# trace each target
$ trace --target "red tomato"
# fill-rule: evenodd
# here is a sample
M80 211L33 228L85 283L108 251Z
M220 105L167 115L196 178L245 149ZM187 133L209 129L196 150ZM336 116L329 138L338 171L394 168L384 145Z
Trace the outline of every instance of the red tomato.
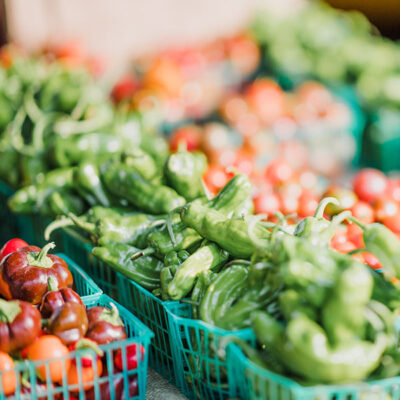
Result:
M335 249L338 248L344 243L348 241L347 238L347 231L345 228L341 228L337 230L331 240L330 246Z
M265 171L265 175L268 180L274 185L278 185L287 182L293 178L294 174L294 170L292 166L286 161L282 159L276 159L270 163L267 167Z
M346 254L357 249L357 246L353 243L349 241L347 241L343 243L338 243L335 248L335 250L341 253Z
M391 178L388 178L387 182L388 184L387 185L386 194L391 198L399 202L400 202L400 180Z
M223 167L216 165L209 165L206 171L203 176L204 182L208 189L213 195L217 194L224 185L231 179L232 175L227 173Z
M363 254L365 262L367 265L374 269L382 269L382 266L378 258L373 254L368 252L364 252Z
M279 196L280 200L280 209L282 213L286 215L294 213L297 213L299 202L298 197L285 194L282 194Z
M374 205L375 217L376 221L382 222L386 218L393 216L399 212L400 210L399 203L393 199L384 196L384 197L377 199Z
M138 365L137 354L138 352L136 343L131 345L127 346L125 351L126 359L126 368L129 370L136 369ZM124 367L124 365L122 357L122 350L118 349L114 359L115 366L121 371L123 371ZM142 361L145 353L145 351L144 346L140 345L140 357Z
M170 143L171 150L176 151L181 143L185 144L188 151L194 151L199 149L201 145L202 137L202 132L201 128L195 125L187 125L176 129L172 134L171 138Z
M132 77L134 76L128 76L121 78L115 85L112 90L111 97L118 103L122 101L123 100L128 99L132 96L136 89L137 89L138 85L137 81Z
M331 92L328 90L321 84L317 82L310 81L303 84L296 90L296 93L299 98L299 102L306 103L310 106L315 110L322 110L328 108L332 104L333 98Z
M348 241L353 243L356 247L357 248L363 248L364 246L363 236L363 232L361 228L355 224L354 223L347 225L347 237Z
M28 246L28 243L21 239L16 238L10 240L6 242L0 251L0 261L7 255L11 253L15 252L24 247Z
M269 190L262 190L254 199L254 206L256 214L266 214L267 216L271 216L280 209L280 202L278 196L273 192Z
M253 173L254 167L254 157L250 154L248 152L242 151L238 151L235 158L233 165L233 167L237 169L238 172L246 175L250 175Z
M350 210L354 217L359 220L365 224L369 224L373 222L374 222L374 211L372 207L367 203L359 200L354 203Z
M229 57L233 65L234 69L242 75L248 75L252 73L257 67L259 63L260 59L260 50L257 44L248 35L242 34L232 39L227 42L228 52Z
M374 202L382 196L386 191L388 182L386 176L380 171L373 169L363 169L357 173L353 182L353 187L355 192L360 199L366 201L370 203Z
M312 194L306 191L303 191L298 200L298 215L301 217L313 216L319 203L317 197Z
M270 79L264 79L258 79L248 86L245 92L245 98L248 102L250 106L255 112L264 124L270 125L285 114L286 106L286 102L285 95L281 87Z
M382 221L384 225L395 233L398 234L400 233L400 213L397 213L397 214L390 216L387 217Z
M221 104L220 111L223 117L228 121L233 124L237 123L239 120L249 112L249 106L245 100L238 94L234 94L227 97Z

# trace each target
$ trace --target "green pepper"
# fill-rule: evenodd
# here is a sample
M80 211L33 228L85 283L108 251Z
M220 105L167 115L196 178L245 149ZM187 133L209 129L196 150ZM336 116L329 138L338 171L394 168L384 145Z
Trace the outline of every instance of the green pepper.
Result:
M165 137L159 134L144 133L141 138L140 148L150 155L152 157L159 169L163 169L162 168L169 154L169 147L168 142Z
M87 202L90 206L101 205L107 207L111 206L113 202L103 185L100 175L99 169L95 163L90 161L84 161L78 165L74 173L74 180L75 188Z
M192 309L192 318L196 319L200 318L200 306L207 290L213 281L217 278L218 274L210 270L206 270L201 272L198 277L192 291L191 297Z
M377 367L387 345L387 336L383 333L378 334L374 343L364 340L353 340L331 348L324 330L315 322L304 315L299 315L290 320L286 328L264 312L256 311L253 315L253 329L260 343L270 349L285 366L289 371L309 380L327 383L344 383L364 380Z
M85 209L85 204L83 200L70 191L66 190L54 191L50 196L48 203L50 207L51 211L54 216L67 215L71 213L79 215L83 213Z
M196 279L200 272L215 268L226 262L229 256L227 252L220 249L214 242L201 247L182 263L173 279L168 286L168 294L172 300L177 300L182 298L189 293L192 289Z
M366 251L375 255L383 266L385 270L396 277L400 277L400 239L389 229L379 223L375 223L367 225L363 224L359 221L352 217L348 219L355 223L363 229L363 237Z
M255 249L255 244L249 233L249 226L244 217L238 217L228 218L223 214L213 209L194 202L187 205L181 212L181 218L183 223L194 230L203 237L211 241L215 242L224 249L228 251L233 256L239 258L249 258L253 253ZM254 225L253 235L258 238L263 239L270 237L270 232L259 224Z
M162 262L151 256L145 256L139 259L132 261L131 256L136 253L138 249L123 243L119 243L108 240L102 239L100 241L101 247L96 247L92 249L92 254L107 264L111 268L136 282L148 290L153 290L160 287L160 273L164 265Z
M185 204L184 198L180 196L172 189L166 186L160 185L154 185L142 178L140 174L133 169L121 163L109 163L104 169L103 179L106 186L114 195L122 197L141 210L155 214L162 214L167 213L176 208Z
M170 298L168 292L168 287L169 285L172 281L177 271L177 265L170 265L162 268L160 273L161 295L162 300L169 300Z
M158 167L155 162L151 157L151 156L139 148L131 148L125 151L122 155L122 162L126 165L133 168L135 170L146 180L153 181L160 177L160 172Z
M226 312L232 303L239 298L244 291L247 283L248 269L241 265L233 265L219 273L215 280L209 285L201 302L199 311L201 320L214 325L218 325L218 319L224 317Z
M48 169L46 161L42 154L38 154L33 156L24 155L20 155L19 161L20 175L22 180L21 185L25 186L39 182L44 179L44 177Z
M38 212L48 197L50 195L59 188L72 188L73 182L72 175L73 177L73 168L66 168L64 169L58 169L51 171L45 175L43 182L39 184L30 185L18 190L9 200L8 203L10 208L13 212L26 214Z
M184 151L170 155L165 164L164 169L164 175L169 186L173 187L179 194L189 201L193 200L204 195L202 179L203 174L207 166L206 158L204 154L198 152L196 153Z

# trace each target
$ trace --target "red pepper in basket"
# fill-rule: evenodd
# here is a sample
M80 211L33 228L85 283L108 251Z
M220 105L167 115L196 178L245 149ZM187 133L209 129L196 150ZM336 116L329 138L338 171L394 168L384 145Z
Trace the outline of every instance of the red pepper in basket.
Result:
M27 244L24 240L18 238L14 238L6 242L0 251L0 261L7 255L19 250L20 249L28 246L28 242Z
M70 287L73 282L72 274L64 260L57 256L47 254L50 249L55 247L54 243L49 243L41 250L35 246L27 246L11 254L2 261L0 265L0 295L7 299L15 298L36 304L40 303L43 297L48 290L48 281L51 276L55 279L59 288Z
M125 369L131 370L137 368L138 364L138 360L137 359L138 355L137 344L133 344L126 347L126 360ZM123 353L122 349L118 349L114 358L114 364L120 371L124 370ZM140 352L141 359L142 361L145 353L144 347L140 344Z

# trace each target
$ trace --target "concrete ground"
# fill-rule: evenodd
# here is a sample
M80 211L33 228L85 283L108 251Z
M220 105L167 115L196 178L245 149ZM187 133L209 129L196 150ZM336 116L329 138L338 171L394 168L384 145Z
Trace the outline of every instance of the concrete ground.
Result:
M150 368L149 368L148 372L147 383L147 393L146 400L188 400L179 390L179 389L172 385L163 378L160 375Z

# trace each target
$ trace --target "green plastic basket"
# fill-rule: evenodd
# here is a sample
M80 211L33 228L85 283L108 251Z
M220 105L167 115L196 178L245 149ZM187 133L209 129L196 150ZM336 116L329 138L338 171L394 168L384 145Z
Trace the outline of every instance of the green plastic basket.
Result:
M163 301L158 298L135 282L127 278L121 274L117 273L118 284L121 302L131 311L147 326L154 332L154 338L150 350L150 366L166 379L178 386L178 379L180 372L176 373L170 339L170 329L167 308L171 305L179 303L172 301Z
M104 353L105 366L108 372L108 376L96 378L92 382L96 400L101 400L105 385L112 385L121 380L125 399L146 400L146 391L148 359L148 348L153 335L151 331L126 309L118 304L116 304L127 331L128 339L100 346ZM37 399L41 398L52 399L58 398L69 399L73 392L75 398L82 400L86 399L82 380L73 385L68 385L66 375L66 359L76 360L79 376L82 367L81 354L73 352L68 355L50 360L33 362L29 361L17 363L15 369L17 373L17 387L15 396L5 397L2 386L2 372L0 372L0 400L7 399ZM36 370L39 366L49 372L49 363L59 361L62 367L63 375L62 383L58 386L52 386L47 372L46 388L39 391L36 384L40 382ZM138 367L129 371L126 367L126 355L127 347L134 344L143 346L145 351L143 358L138 357ZM84 298L84 303L88 308L100 305L110 307L111 299L105 295ZM124 367L122 372L117 370L113 364L115 352L121 350ZM32 392L23 397L21 377L23 373L32 388ZM129 383L137 378L138 388L138 394L129 393ZM110 399L116 400L115 393L111 390Z
M191 399L216 399L220 400L235 397L236 387L231 381L227 359L222 355L225 353L224 348L228 341L229 336L238 337L254 345L255 339L251 329L245 329L238 331L227 331L191 318L191 306L185 303L168 304L168 313L170 324L171 343L173 347L175 373L179 380L178 384L184 394ZM225 344L221 343L226 340Z
M99 285L103 292L117 301L124 299L119 296L117 281L117 276L115 271L110 268L105 267L100 260L99 260L91 254L93 247L90 241L84 238L72 229L66 229L62 231L62 237L64 252L67 254Z
M229 368L230 382L234 383L230 392L237 392L242 400L263 400L267 399L282 400L366 400L400 400L400 377L374 381L353 384L339 385L321 385L305 387L291 379L262 368L256 365L247 358L236 344L230 344L227 353Z
M57 253L56 255L63 259L67 264L73 276L74 280L74 290L83 298L97 296L103 293L102 291L96 283L72 260L66 255L62 253Z

